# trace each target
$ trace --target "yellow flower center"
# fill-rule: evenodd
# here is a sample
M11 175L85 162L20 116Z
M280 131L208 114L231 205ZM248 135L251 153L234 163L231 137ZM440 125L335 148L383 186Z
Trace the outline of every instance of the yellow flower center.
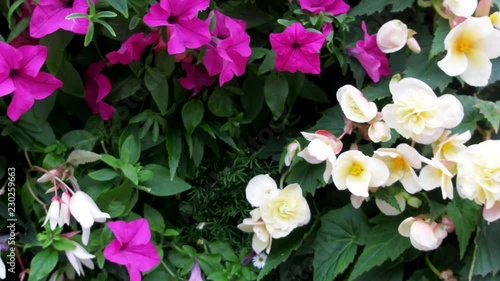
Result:
M349 98L348 102L349 106L349 107L355 114L363 116L364 114L362 110L360 109L352 98Z
M470 49L472 44L473 39L471 35L463 33L456 41L454 47L456 52L462 53L466 53L469 52Z
M362 166L358 164L354 164L351 166L350 173L351 175L356 176L360 175L364 170Z
M496 24L498 21L498 13L494 13L490 15L490 19L493 24Z
M401 170L405 167L406 163L406 161L403 156L400 156L396 157L393 161L394 165L396 169Z

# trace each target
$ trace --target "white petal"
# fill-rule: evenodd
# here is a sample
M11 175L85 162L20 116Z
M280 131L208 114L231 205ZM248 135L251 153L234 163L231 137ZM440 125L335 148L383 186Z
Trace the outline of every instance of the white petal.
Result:
M485 54L475 50L471 50L467 53L468 65L466 71L459 76L468 84L472 86L479 87L486 86L491 75L492 69L492 63Z
M449 94L445 94L438 98L437 103L439 108L440 116L440 120L442 123L442 127L447 128L453 128L459 125L463 119L464 115L464 109L462 103L454 96Z
M409 169L409 174L407 171L404 175L400 180L400 181L403 186L403 187L408 193L413 194L422 190L421 186L418 182L418 178L414 170L413 169Z
M469 17L473 14L476 9L478 2L477 0L447 0L445 2L449 8L456 16L463 17Z
M83 269L81 264L79 260L74 255L72 250L66 250L65 252L68 260L78 275L79 276L83 273Z
M487 209L489 208L484 207L483 210L482 214L484 219L489 222L493 222L499 219L500 219L500 201L496 201L492 208Z
M421 161L419 152L414 148L407 144L403 143L401 144L400 144L396 147L397 151L401 153L401 154L410 165L410 166L414 168L419 169L421 168Z
M462 53L456 53L452 50L448 50L448 51L445 57L437 63L438 67L449 76L455 76L459 75L463 73L467 70L468 66L468 60L466 55Z
M418 79L414 78L405 78L396 83L391 83L390 89L394 102L396 103L400 101L404 101L408 96L413 95L415 91L418 91L420 95L425 95L429 98L436 98L434 91L424 82ZM385 113L384 116L385 119Z
M6 277L6 267L4 263L1 259L0 257L0 279L5 279Z
M324 142L318 139L314 139L316 140L311 141L308 146L307 148L309 155L321 162L325 161L331 153L332 150L330 146Z
M367 172L363 172L357 176L349 175L347 176L345 181L346 183L347 189L353 194L357 196L368 197L369 195L368 191L370 180L370 174Z
M357 196L353 194L351 194L350 199L352 206L356 209L358 209L362 204L366 198L361 196Z
M500 44L500 30L494 29L491 34L475 43L475 47L485 54L489 59L494 59L500 57L500 48L498 47Z
M265 225L263 224L261 225L255 225L253 228L255 234L260 241L268 243L270 237Z
M416 220L412 217L408 217L410 218L406 218L403 222L401 222L398 228L398 230L399 234L405 237L410 237L410 230L412 225Z
M256 234L254 234L252 240L252 249L257 253L261 253L267 247L269 243L264 241L260 240Z
M370 173L371 175L369 185L371 187L378 187L384 184L388 180L389 176L389 170L387 166L382 160L374 158L370 158Z
M380 211L384 214L388 216L395 216L400 214L405 209L406 205L406 201L401 196L397 196L396 198L400 209L401 209L401 211L384 201L380 199L376 198L375 202Z
M90 227L83 227L82 225L82 243L85 245L87 245L89 240L90 232Z
M418 220L412 224L410 231L410 239L414 247L420 250L425 251L433 250L438 248L442 241L442 239L438 239L435 235L433 227L430 224L420 220Z
M246 188L246 197L249 203L254 207L258 207L269 198L269 194L274 190L278 189L276 182L268 175L257 175L250 180Z
M434 189L440 186L441 184L441 171L438 169L430 165L427 165L422 168L420 172L419 179L420 184L424 190L429 191Z
M326 163L325 172L324 170L323 176L323 180L324 180L327 185L332 177L333 167L333 166L331 162L329 161L325 161Z
M90 228L94 222L94 218L89 208L89 204L87 199L84 193L78 190L71 198L69 206L70 211L73 216L82 226L82 227L86 227Z

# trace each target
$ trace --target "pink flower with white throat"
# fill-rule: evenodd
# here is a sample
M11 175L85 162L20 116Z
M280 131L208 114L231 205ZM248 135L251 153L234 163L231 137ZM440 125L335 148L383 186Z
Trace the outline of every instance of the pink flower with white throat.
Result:
M402 222L398 227L398 231L401 235L405 237L409 237L411 242L412 246L419 250L424 251L429 251L437 249L441 244L443 240L447 236L448 232L444 228L444 226L435 222L429 222L420 218L416 217L409 217Z
M369 121L376 117L377 113L377 107L374 102L369 102L365 97L361 91L351 85L346 85L340 88L339 88L336 94L337 100L338 100L344 114L349 120L359 123L364 123Z
M82 228L82 243L87 246L90 234L90 229L94 222L98 222L102 223L106 221L111 216L107 213L103 213L96 204L90 196L85 193L81 191L76 191L73 195L70 200L69 205L69 209L75 220L79 222Z

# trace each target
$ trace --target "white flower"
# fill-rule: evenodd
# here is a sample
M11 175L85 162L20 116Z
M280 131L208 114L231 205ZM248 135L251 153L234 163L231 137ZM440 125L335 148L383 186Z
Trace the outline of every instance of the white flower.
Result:
M111 216L107 213L103 213L95 203L92 198L85 193L81 191L76 191L73 195L70 200L69 207L70 211L73 216L80 224L82 228L82 244L87 245L89 239L90 231L91 226L96 222L103 222Z
M456 162L460 153L466 149L466 145L465 147L464 143L471 139L471 134L469 130L461 134L455 134L450 136L451 131L446 130L440 138L436 142L432 143L433 153L435 158L439 159L443 159L451 161Z
M324 181L328 183L331 176L333 167L335 163L336 158L336 154L340 153L343 145L341 141L337 139L334 135L324 130L317 130L314 134L303 132L301 132L305 139L310 142L307 147L298 153L297 155L303 158L307 162L311 164L318 164L326 161L326 167L323 176Z
M60 204L58 200L57 199L53 199L51 203L42 227L45 226L50 220L50 226L51 230L54 230L57 226L59 220L60 212Z
M455 96L448 94L443 95L438 98L430 87L420 80L413 78L405 78L399 81L395 79L391 80L390 89L394 103L386 105L382 110L383 117L388 126L395 129L399 134L406 138L411 138L415 141L422 144L430 144L439 138L443 132L445 128L452 128L458 125L462 121L464 113L462 104Z
M293 160L297 153L297 151L300 151L301 147L300 148L300 143L297 141L293 141L292 143L288 144L287 148L287 152L285 156L284 161L285 166L290 166Z
M376 197L375 202L380 211L384 214L388 216L394 216L398 215L404 211L406 207L406 202L402 194L397 194L395 197L399 207L399 210L391 205L385 201L377 198Z
M246 190L246 197L248 202L254 207L260 207L262 203L266 201L273 192L277 192L278 188L276 182L268 175L257 175L251 179L247 185Z
M500 219L500 201L496 201L494 205L490 208L488 208L484 207L483 210L482 214L484 219L490 223Z
M380 148L374 152L374 157L383 161L388 168L390 174L384 185L389 186L399 180L408 193L413 194L421 190L422 188L418 182L418 177L414 170L415 169L421 169L421 164L420 155L416 149L406 144L400 144L395 148Z
M78 276L83 275L85 275L83 269L82 264L86 266L86 267L90 269L94 269L94 265L91 259L96 257L93 255L88 253L82 246L77 243L73 241L72 241L76 248L71 250L66 250L65 253L70 263L75 270L78 275Z
M382 25L378 31L376 37L376 41L378 46L383 53L392 53L397 51L403 48L406 44L408 36L408 29L406 25L401 21L396 19L387 22Z
M497 11L490 15L490 19L495 28L500 29L500 12Z
M409 237L411 242L412 246L419 250L424 251L430 251L438 248L441 244L443 240L447 235L447 231L443 229L440 225L435 222L427 222L421 219L417 218L409 217L402 222L398 227L398 231L401 235L405 237Z
M479 204L484 204L487 209L491 209L497 201L500 201L500 140L488 140L477 144L469 146L465 151L461 153L457 161L457 190L460 196L474 201Z
M302 194L302 190L299 184L292 184L277 192L272 194L260 207L261 215L267 229L273 238L281 238L286 236L294 229L299 226L302 226L308 223L310 219L310 210L306 200L305 199Z
M359 123L364 123L369 121L376 117L377 113L377 108L375 103L368 101L364 96L358 89L351 85L346 85L338 89L336 96L339 103L345 116L350 120Z
M455 164L449 161L433 158L430 160L422 156L422 161L429 165L427 165L421 169L419 176L419 182L424 190L429 191L439 187L441 188L442 196L443 199L450 198L448 199L453 199L453 184L452 182L453 174L449 171L454 169Z
M353 194L357 196L368 197L368 193L369 187L377 187L383 185L387 180L389 176L389 171L386 165L381 160L365 156L362 152L355 150L351 150L340 154L338 158L332 174L335 186L340 190L348 189Z
M369 128L368 131L368 135L370 139L371 140L375 143L382 142L386 142L390 140L391 138L391 134L390 129L385 122L379 121L378 122L372 123Z
M261 219L260 209L256 208L250 212L251 218L244 219L242 223L237 226L240 230L246 232L250 233L254 233L252 240L252 248L256 253L260 253L265 250L269 254L271 248L272 242L272 238L269 232L266 227L265 223Z
M443 2L443 6L449 9L454 14L457 16L464 17L470 17L474 12L475 11L478 4L478 0L444 0Z
M6 277L6 267L3 261L0 256L0 279L5 279Z
M260 269L264 268L265 265L267 260L267 256L265 253L262 253L255 255L252 260L253 260L253 264L256 268Z
M446 37L444 42L447 53L442 60L438 62L438 66L449 76L460 76L468 85L479 87L486 86L491 75L492 69L492 64L489 59L494 59L500 56L500 30L494 29L492 22L488 17L481 17L479 18L471 17L452 29Z
M357 196L353 194L352 193L350 197L351 205L356 209L360 208L363 202L368 200L368 197Z
M69 193L67 192L63 192L62 196L61 194L60 210L58 223L60 227L63 227L65 223L66 224L69 225L70 221L70 214L69 205L71 197Z

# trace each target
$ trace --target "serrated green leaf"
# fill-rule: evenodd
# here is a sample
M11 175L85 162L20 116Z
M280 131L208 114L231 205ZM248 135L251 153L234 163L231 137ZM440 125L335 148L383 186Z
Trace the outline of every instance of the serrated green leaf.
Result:
M470 200L463 199L457 195L454 200L447 205L447 214L455 225L455 232L458 238L460 251L460 258L463 258L469 244L470 237L475 228L479 213L479 206L474 202Z
M462 133L468 130L472 132L476 131L476 123L484 119L483 118L478 109L473 106L478 102L477 98L470 96L460 95L456 95L457 99L462 103L464 110L464 117L461 123L455 128L451 129L453 133Z
M498 239L500 236L500 219L492 223L489 223L484 220L481 220L480 228L476 241L477 245L475 254L476 258L474 262L474 268L473 275L479 275L484 276L490 273L494 275L500 271L500 263L498 262L500 259L500 240Z
M300 185L304 193L309 193L314 194L315 190L323 185L323 174L325 169L325 165L324 163L312 165L304 161L300 161L294 166L286 180L287 184L297 183Z
M349 265L355 258L358 246L364 245L366 241L365 237L370 228L365 214L359 209L354 209L352 206L348 205L340 209L333 210L326 214L321 219L321 227L318 231L314 245L314 258L313 262L314 268L314 281L334 280L336 276L344 272Z
M442 18L439 18L436 23L436 29L435 29L431 48L429 56L431 58L435 56L444 51L444 40L448 33L449 33L450 29L448 21Z
M344 130L344 116L342 110L339 105L337 105L321 113L322 117L317 121L314 127L307 131L326 130L335 135L340 136Z
M477 104L474 105L474 107L479 109L479 111L492 126L496 133L498 131L500 124L500 107L498 106L494 103L490 101L483 100L479 100Z
M71 148L79 149L84 150L92 150L96 143L98 139L98 137L85 130L75 130L67 133L61 137L60 141L68 147Z
M372 281L376 280L391 281L403 281L403 263L397 263L387 262L379 266L374 268L358 277L355 281Z
M391 5L391 12L399 12L404 10L412 6L414 0L379 0L375 1L371 0L362 0L359 4L349 11L349 14L353 16L365 15L369 15L381 12L387 5Z
M369 101L374 101L382 99L391 96L391 94L389 90L389 83L391 79L390 77L383 77L379 82L375 84L371 84L362 89L361 91L364 95Z
M427 60L422 58L428 58L428 48L427 51L423 50L420 54L416 55L412 55L408 60L407 67L403 73L408 77L412 77L417 78L424 82L428 85L433 89L438 89L442 91L452 82L453 78L445 73L439 68L435 59L431 59Z
M444 205L436 202L435 201L431 201L429 202L430 212L430 221L434 221L439 217L446 211L447 207L447 206Z
M383 188L378 188L376 192L372 194L374 195L374 197L385 202L396 209L397 210L402 211L400 207L396 198L396 194L397 195L402 192L402 187L398 185L395 185Z

